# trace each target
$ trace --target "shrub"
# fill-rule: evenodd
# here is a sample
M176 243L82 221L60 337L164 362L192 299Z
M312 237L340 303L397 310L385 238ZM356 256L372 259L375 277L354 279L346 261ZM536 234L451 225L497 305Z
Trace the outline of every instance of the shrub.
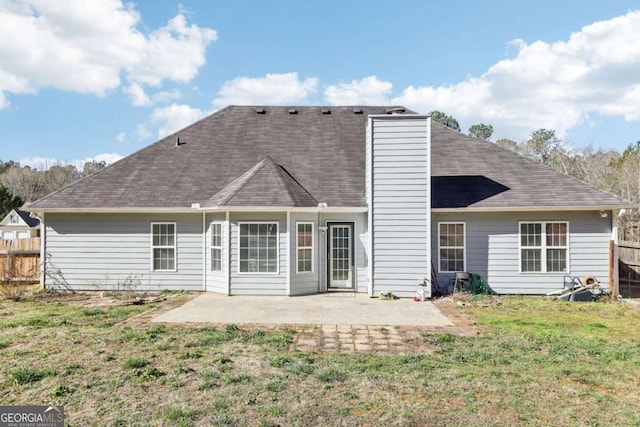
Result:
M20 385L38 382L38 381L42 380L45 376L44 372L35 368L31 367L24 367L18 369L12 373L10 377L15 384Z
M27 291L29 284L24 282L17 282L13 281L6 279L8 280L0 280L0 294L6 299L14 301L19 301L23 299Z
M64 384L60 384L62 385L59 385L53 390L52 395L54 397L59 397L71 394L74 390L68 386Z
M137 358L133 357L135 358L128 358L123 366L128 369L139 369L143 368L149 364L149 363L146 359L142 358Z
M328 383L341 382L347 379L347 375L344 371L331 367L321 370L323 371L318 372L317 376L320 381Z

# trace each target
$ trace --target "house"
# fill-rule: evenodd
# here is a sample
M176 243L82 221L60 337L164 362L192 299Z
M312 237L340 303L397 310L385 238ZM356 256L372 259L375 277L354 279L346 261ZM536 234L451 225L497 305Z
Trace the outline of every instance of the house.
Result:
M433 277L446 285L460 270L480 274L497 293L541 294L562 287L564 276L596 275L606 287L609 269L608 242L616 236L616 216L633 205L488 142L464 135L403 108L373 107L281 107L229 106L129 156L91 176L36 201L27 208L41 218L45 272L55 271L65 285L78 290L109 289L132 282L140 289L205 290L224 294L301 295L344 289L376 296L383 290L408 298ZM45 277L46 284L54 285L50 277Z
M36 218L32 218L28 212L15 208L10 211L0 222L0 239L2 240L25 239L33 237L39 237L40 233L40 221Z

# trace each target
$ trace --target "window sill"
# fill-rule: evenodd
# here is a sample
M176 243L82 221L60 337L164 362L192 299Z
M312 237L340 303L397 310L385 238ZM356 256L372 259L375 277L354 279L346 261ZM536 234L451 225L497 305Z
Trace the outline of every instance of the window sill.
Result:
M245 276L277 276L281 274L278 272L237 272L238 275Z
M519 272L519 274L524 275L534 275L532 276L539 275L566 275L571 274L568 272Z

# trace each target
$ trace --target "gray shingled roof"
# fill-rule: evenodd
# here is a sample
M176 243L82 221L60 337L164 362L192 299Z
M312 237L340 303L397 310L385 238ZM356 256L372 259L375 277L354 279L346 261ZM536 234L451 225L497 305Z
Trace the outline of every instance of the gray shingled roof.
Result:
M202 207L223 206L310 207L324 202L330 207L365 207L365 167L366 121L369 114L385 114L389 107L274 107L232 106L221 110L133 154L85 179L47 196L29 206L29 210L50 209L107 209L188 208L198 202ZM600 207L624 206L628 203L486 141L475 139L435 123L432 127L433 208L457 208ZM181 144L176 146L178 136Z
M274 206L297 207L317 207L318 201L287 172L282 166L275 163L270 157L266 157L249 170L208 200L203 207L236 206Z
M125 158L90 177L35 202L29 209L48 208L188 208L195 202L203 206L267 156L280 166L309 194L319 202L332 207L352 206L357 207L365 206L365 131L368 114L385 114L389 107L275 107L229 106ZM281 196L272 197L261 189L250 194L246 190L230 203L235 206L242 202L252 206L272 206L280 202ZM309 199L295 203L309 204ZM176 147L176 136L182 145Z
M521 156L491 142L465 135L438 123L432 122L432 208L508 208L512 209L525 208L565 208L632 207L631 203L597 189L576 179Z

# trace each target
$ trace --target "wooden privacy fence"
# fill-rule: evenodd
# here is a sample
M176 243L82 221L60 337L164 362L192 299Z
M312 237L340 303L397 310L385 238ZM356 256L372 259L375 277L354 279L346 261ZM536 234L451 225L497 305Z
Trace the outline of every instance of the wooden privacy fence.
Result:
M619 278L620 295L624 297L640 297L640 242L620 241L618 244L618 258L619 270L618 274Z
M40 278L40 238L31 238L27 239L0 240L0 279L3 281L22 281L37 282Z

